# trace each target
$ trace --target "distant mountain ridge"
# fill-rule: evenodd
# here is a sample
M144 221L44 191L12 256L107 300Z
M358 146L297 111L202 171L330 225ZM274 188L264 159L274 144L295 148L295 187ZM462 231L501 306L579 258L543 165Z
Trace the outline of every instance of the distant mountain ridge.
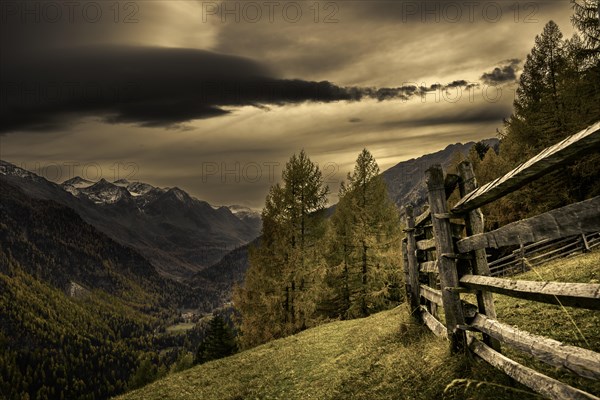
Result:
M120 245L85 222L81 218L74 210L51 200L30 197L17 186L4 180L0 180L0 189L3 194L0 200L0 216L2 220L2 229L0 235L0 252L13 267L19 266L26 272L68 293L73 292L73 287L80 288L99 289L124 299L135 298L138 302L146 301L148 308L169 303L164 297L174 288L175 283L165 281L148 261L129 247ZM9 272L6 266L0 264L0 271L5 273ZM137 290L137 286L144 287L143 291Z
M260 213L243 206L215 206L194 198L179 188L159 188L143 182L131 182L121 179L111 183L105 180L93 182L77 176L57 185L9 163L0 161L0 179L16 180L35 196L55 200L76 210L87 221L119 242L133 247L151 262L161 274L176 279L190 281L190 285L200 288L204 285L215 285L227 291L237 282L241 282L247 268L247 244L260 235ZM401 209L410 202L419 208L426 202L425 170L437 162L447 169L456 153L466 156L475 142L451 144L443 150L399 163L382 173L392 200ZM494 149L500 144L496 138L483 141Z
M122 179L112 183L105 180L94 182L78 177L71 178L60 185L51 182L35 174L4 161L0 161L0 178L19 187L29 195L38 198L52 200L73 209L86 221L119 243L132 247L149 260L162 275L178 280L184 280L217 262L232 249L244 245L258 236L261 227L256 220L236 216L228 207L214 207L204 201L194 198L179 188L160 188L141 182L129 182Z
M426 170L433 164L441 164L444 169L447 169L451 163L456 153L459 153L466 157L475 142L469 142L464 144L460 143L448 145L445 149L413 159L401 162L388 169L381 174L387 186L389 195L393 202L402 210L407 204L411 203L419 210L427 200L427 191L425 177ZM497 150L499 143L498 139L491 138L482 141L490 147Z

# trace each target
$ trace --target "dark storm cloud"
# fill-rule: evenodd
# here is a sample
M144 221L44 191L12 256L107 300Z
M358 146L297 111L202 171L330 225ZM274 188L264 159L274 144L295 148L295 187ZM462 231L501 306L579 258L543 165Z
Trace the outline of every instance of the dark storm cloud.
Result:
M379 124L380 127L388 129L393 128L412 128L445 125L477 124L495 122L501 123L503 119L511 115L512 109L509 104L505 105L493 104L485 104L474 108L463 109L458 112L454 109L444 113L432 115L428 115L421 118L408 118L400 120L390 121L386 121Z
M227 56L199 50L149 47L127 47L105 46L57 50L26 55L2 64L2 105L0 116L3 120L2 131L55 129L70 116L77 115L99 115L113 123L128 122L148 126L170 126L196 119L212 117L228 113L221 107L268 104L282 104L306 101L322 101L351 100L358 94L326 82L310 82L298 80L279 80L271 77L268 69L253 61L241 57Z
M225 107L280 105L310 101L316 102L353 101L369 98L380 100L399 99L406 100L416 95L423 95L433 90L470 85L465 81L456 81L446 85L435 84L428 87L405 86L392 88L341 87L327 81L319 82L274 78L267 68L254 61L244 58L191 49L147 47L96 46L39 52L14 58L1 66L2 105L0 115L3 121L1 132L25 130L56 130L77 116L99 116L109 123L129 123L152 127L176 127L192 120L219 116L230 112Z
M461 88L469 89L479 85L476 83L471 83L464 80L457 80L444 85L439 83L433 84L429 86L422 86L408 85L392 88L359 88L355 87L349 88L346 89L353 93L358 93L358 98L368 97L381 101L394 99L407 100L415 96L425 96L429 93L434 92L438 92L460 87Z
M519 59L512 59L504 62L499 66L494 68L494 70L488 73L485 73L481 76L481 80L485 83L491 85L495 85L509 82L513 82L517 79L516 75L520 61Z

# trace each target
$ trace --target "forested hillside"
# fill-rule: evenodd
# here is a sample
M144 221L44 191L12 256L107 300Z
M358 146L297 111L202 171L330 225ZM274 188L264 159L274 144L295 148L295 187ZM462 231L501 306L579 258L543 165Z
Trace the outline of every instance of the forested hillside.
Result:
M74 177L61 186L9 163L0 161L0 399L106 399L140 388L124 396L132 399L439 399L439 398L536 398L527 389L468 357L459 357L448 352L448 343L436 339L411 317L407 306L401 251L404 207L407 203L424 206L427 194L423 172L434 162L451 174L459 161L468 158L480 186L497 178L546 148L600 120L600 25L598 24L598 3L591 0L572 1L575 35L565 39L558 25L549 20L537 37L521 69L518 59L510 65L512 75L499 85L519 83L512 114L503 121L496 140L447 146L443 151L406 161L382 173L374 156L366 147L356 155L355 165L339 188L338 204L327 209L330 190L316 160L346 139L315 150L313 160L304 149L293 153L271 185L258 223L257 214L240 206L218 207L192 197L178 187L160 188L120 179L94 182ZM281 157L282 147L264 150L262 142L289 135L292 141L281 144L291 155L299 142L285 123L270 125L268 106L259 99L216 100L214 105L196 101L196 90L205 84L189 85L189 75L177 76L176 85L157 91L163 95L180 91L190 97L178 100L176 92L168 107L150 96L156 88L151 85L162 75L166 82L176 72L162 57L160 74L149 73L147 87L148 102L125 105L137 114L154 114L165 110L189 119L191 125L208 116L178 109L188 102L222 121L206 131L224 141L207 149L207 154L231 139L221 133L238 126L258 136L256 149L236 131L237 147L261 157ZM585 157L483 208L487 230L600 194L600 151L591 147ZM600 350L599 314L493 295L498 315L511 324L594 351ZM420 142L420 128L439 127L441 121L455 133L458 126L435 113L445 108L414 115L415 121L385 121L391 115L366 109L350 119L356 136L346 144L353 153L365 146L380 150L402 142L404 133ZM355 107L368 98L369 107L380 106L375 94L396 93L396 100L410 101L419 91L423 96L434 87L383 88L338 87L329 81L305 82L323 89L334 89L345 96L330 98L314 116L331 111L344 101ZM536 269L523 279L569 278L573 282L598 283L598 251ZM134 154L164 148L165 172L175 156L189 161L177 174L193 176L206 155L186 141L195 136L182 126L175 141L189 145L179 154L163 139ZM206 58L208 71L213 67L228 83L222 87L236 87L235 74L244 66L259 75L267 71L250 59L222 70L220 61L211 66L208 50L195 62ZM284 99L272 98L284 120L307 112L309 105L297 93L303 80L283 80L279 83L299 85L291 105ZM158 140L153 119L145 122L123 116L131 124L140 122L146 136ZM143 70L136 62L116 68L126 79L132 71ZM577 386L600 394L598 382L577 382ZM373 125L361 125L366 114L382 119ZM560 377L564 373L554 367L541 370L549 376ZM450 218L444 209L429 214L433 218ZM480 125L462 125L485 137ZM130 60L125 47L118 51L122 60ZM443 149L448 133L436 137ZM461 258L453 252L438 254L441 257ZM367 132L379 123L386 130ZM221 171L221 185L231 170ZM433 68L425 73L446 74Z
M179 339L157 334L178 315L177 308L190 303L196 303L202 298L185 286L162 279L149 262L131 249L118 244L86 223L71 209L51 201L31 198L17 187L0 180L0 344L0 397L9 399L36 398L105 398L150 381L167 371L176 360L183 344L183 337Z
M592 2L575 2L572 21L577 31L571 38L564 38L559 26L552 21L548 22L541 33L535 39L535 44L525 62L514 104L514 112L505 122L500 135L501 141L499 154L491 149L479 157L473 149L470 154L479 183L483 184L502 175L547 147L560 141L599 120L600 116L600 29L597 11ZM553 173L483 209L489 229L570 203L583 200L600 194L600 154L594 149L590 149L590 155Z

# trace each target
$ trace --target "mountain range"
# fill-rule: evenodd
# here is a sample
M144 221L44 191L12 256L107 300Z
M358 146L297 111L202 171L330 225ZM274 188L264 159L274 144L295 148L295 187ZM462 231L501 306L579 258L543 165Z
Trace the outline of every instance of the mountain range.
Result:
M382 176L386 184L388 191L390 197L401 210L408 204L412 204L418 210L427 202L426 171L432 164L440 164L446 170L459 155L466 158L471 148L476 142L469 142L464 144L458 143L449 145L443 150L416 158L401 162L383 172ZM487 139L482 141L486 145L498 152L499 143L499 139Z
M161 188L142 182L130 182L124 179L111 182L102 179L96 183L76 176L60 184L53 183L35 174L4 161L0 161L0 181L19 188L26 195L33 198L53 201L74 211L79 217L118 244L132 249L143 257L164 277L184 282L213 303L218 299L222 302L228 302L232 286L242 281L248 265L248 248L252 242L256 243L261 230L259 213L243 206L215 206L191 196L179 187ZM382 173L390 197L400 209L410 202L418 208L426 202L425 172L430 165L438 163L447 168L459 155L466 156L475 142L453 144L440 151L402 162ZM499 142L495 139L489 139L484 143L493 148L497 148Z
M51 200L75 210L82 219L117 242L135 249L151 263L162 276L182 281L219 261L225 254L257 237L260 230L260 214L239 206L227 207L215 207L206 202L195 198L179 188L160 188L141 182L129 182L123 179L111 183L103 179L95 183L76 176L59 185L7 162L0 160L0 179L18 186L27 194L35 198Z

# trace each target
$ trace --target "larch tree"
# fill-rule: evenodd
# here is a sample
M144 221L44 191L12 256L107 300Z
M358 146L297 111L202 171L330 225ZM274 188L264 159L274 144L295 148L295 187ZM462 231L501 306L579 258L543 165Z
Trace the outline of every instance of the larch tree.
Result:
M384 181L379 174L379 168L374 158L368 150L364 149L358 157L353 173L348 175L348 184L342 187L340 201L331 220L329 266L329 283L333 285L333 292L338 307L337 312L338 316L345 318L363 317L375 312L385 309L400 299L400 270L398 249L400 245L399 218L397 209L388 196Z
M500 154L496 157L490 153L482 161L474 164L478 181L483 184L497 177L537 154L541 151L597 121L600 117L600 65L598 61L598 40L600 29L598 22L598 2L586 0L577 0L572 2L574 13L572 21L577 31L570 39L565 40L557 25L552 21L548 22L540 35L536 36L534 45L526 60L519 82L513 113L505 122L505 128L501 136ZM497 218L490 218L488 227L501 225L593 196L600 194L600 155L591 154L536 181L496 203L494 210L489 211Z
M294 333L313 325L316 319L316 307L323 280L324 262L321 257L325 227L323 211L327 201L328 188L324 185L321 171L302 150L298 155L294 154L285 166L282 176L282 184L275 185L270 189L262 215L263 226L260 244L250 251L249 266L244 283L234 291L234 305L241 315L240 329L241 333L240 341L242 346L247 348L267 341Z
M574 13L571 19L572 24L582 33L583 38L582 55L583 59L598 62L600 59L600 3L596 0L571 0L571 2Z

